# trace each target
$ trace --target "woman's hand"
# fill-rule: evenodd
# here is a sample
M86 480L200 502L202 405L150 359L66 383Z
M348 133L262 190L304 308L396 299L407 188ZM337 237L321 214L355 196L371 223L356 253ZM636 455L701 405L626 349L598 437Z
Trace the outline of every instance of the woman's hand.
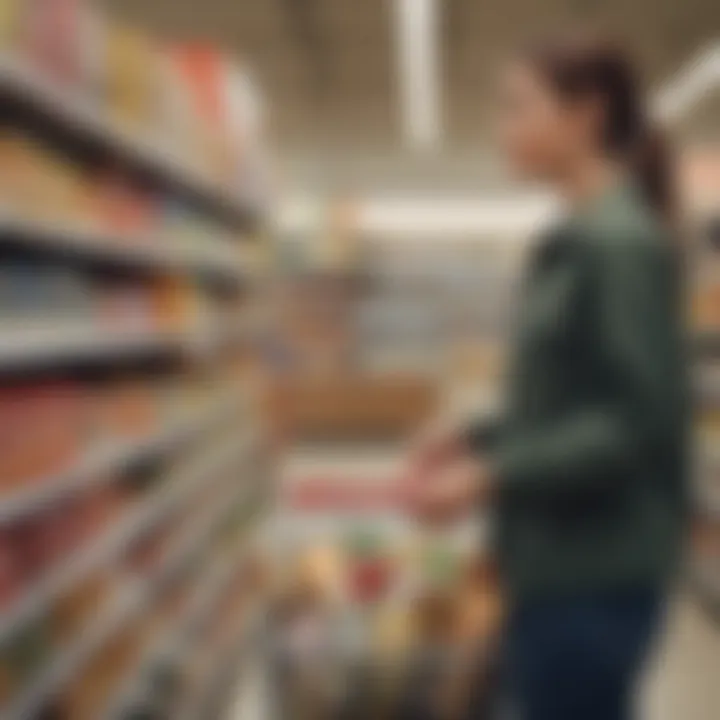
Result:
M422 474L435 471L467 454L468 450L465 446L462 429L455 423L444 420L439 420L425 427L413 441L410 449L409 460L411 472L415 474Z
M445 466L445 467L413 484L411 492L411 505L415 516L422 521L433 524L446 524L456 521L473 510L485 505L492 500L493 480L486 464L475 459L463 458Z

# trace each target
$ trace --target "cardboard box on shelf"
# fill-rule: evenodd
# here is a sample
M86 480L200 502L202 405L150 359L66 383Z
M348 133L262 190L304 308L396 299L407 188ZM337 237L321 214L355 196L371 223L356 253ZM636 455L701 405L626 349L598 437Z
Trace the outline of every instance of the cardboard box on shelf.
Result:
M270 396L271 413L277 423L293 436L322 438L355 437L359 439L405 436L433 415L438 405L438 390L434 382L424 377L402 376L369 377L348 375L338 375L312 379L296 378L281 378L276 380Z

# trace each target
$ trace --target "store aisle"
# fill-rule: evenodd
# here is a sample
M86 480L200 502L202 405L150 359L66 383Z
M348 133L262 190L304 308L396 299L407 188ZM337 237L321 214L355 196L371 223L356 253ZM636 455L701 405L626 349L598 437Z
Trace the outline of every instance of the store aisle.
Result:
M717 709L720 705L720 624L716 624L698 605L694 599L686 597L680 600L672 610L667 633L656 666L650 674L647 692L646 720L717 720Z
M250 663L238 684L234 700L230 704L228 712L224 720L273 720L267 701L268 693L267 677L265 669L260 661L254 663Z
M692 598L684 597L672 608L668 632L661 648L657 662L648 677L646 704L643 720L717 720L715 708L720 707L720 684L717 679L720 666L720 626L714 623ZM261 665L250 666L238 686L236 697L225 720L272 720L266 701L267 678Z

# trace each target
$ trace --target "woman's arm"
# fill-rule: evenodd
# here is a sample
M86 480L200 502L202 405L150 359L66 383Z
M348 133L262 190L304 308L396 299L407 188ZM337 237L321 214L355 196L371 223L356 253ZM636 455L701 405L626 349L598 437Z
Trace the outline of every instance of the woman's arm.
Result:
M676 433L683 431L684 396L678 284L675 279L679 274L672 248L661 239L650 237L586 239L581 256L582 271L590 286L592 313L593 352L598 352L604 389L597 393L607 395L591 405L580 402L554 421L505 435L491 462L501 492L516 493L541 492L575 492L611 482L636 466L644 464L656 449L676 439Z

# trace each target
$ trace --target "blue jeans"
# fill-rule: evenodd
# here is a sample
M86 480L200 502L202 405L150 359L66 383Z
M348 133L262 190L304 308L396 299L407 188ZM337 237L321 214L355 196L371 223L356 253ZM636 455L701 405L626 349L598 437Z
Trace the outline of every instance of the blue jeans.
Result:
M637 692L637 682L661 616L662 593L649 591L619 592L540 601L518 607L511 615L503 652L503 662L509 705L499 716L520 720L631 720Z

